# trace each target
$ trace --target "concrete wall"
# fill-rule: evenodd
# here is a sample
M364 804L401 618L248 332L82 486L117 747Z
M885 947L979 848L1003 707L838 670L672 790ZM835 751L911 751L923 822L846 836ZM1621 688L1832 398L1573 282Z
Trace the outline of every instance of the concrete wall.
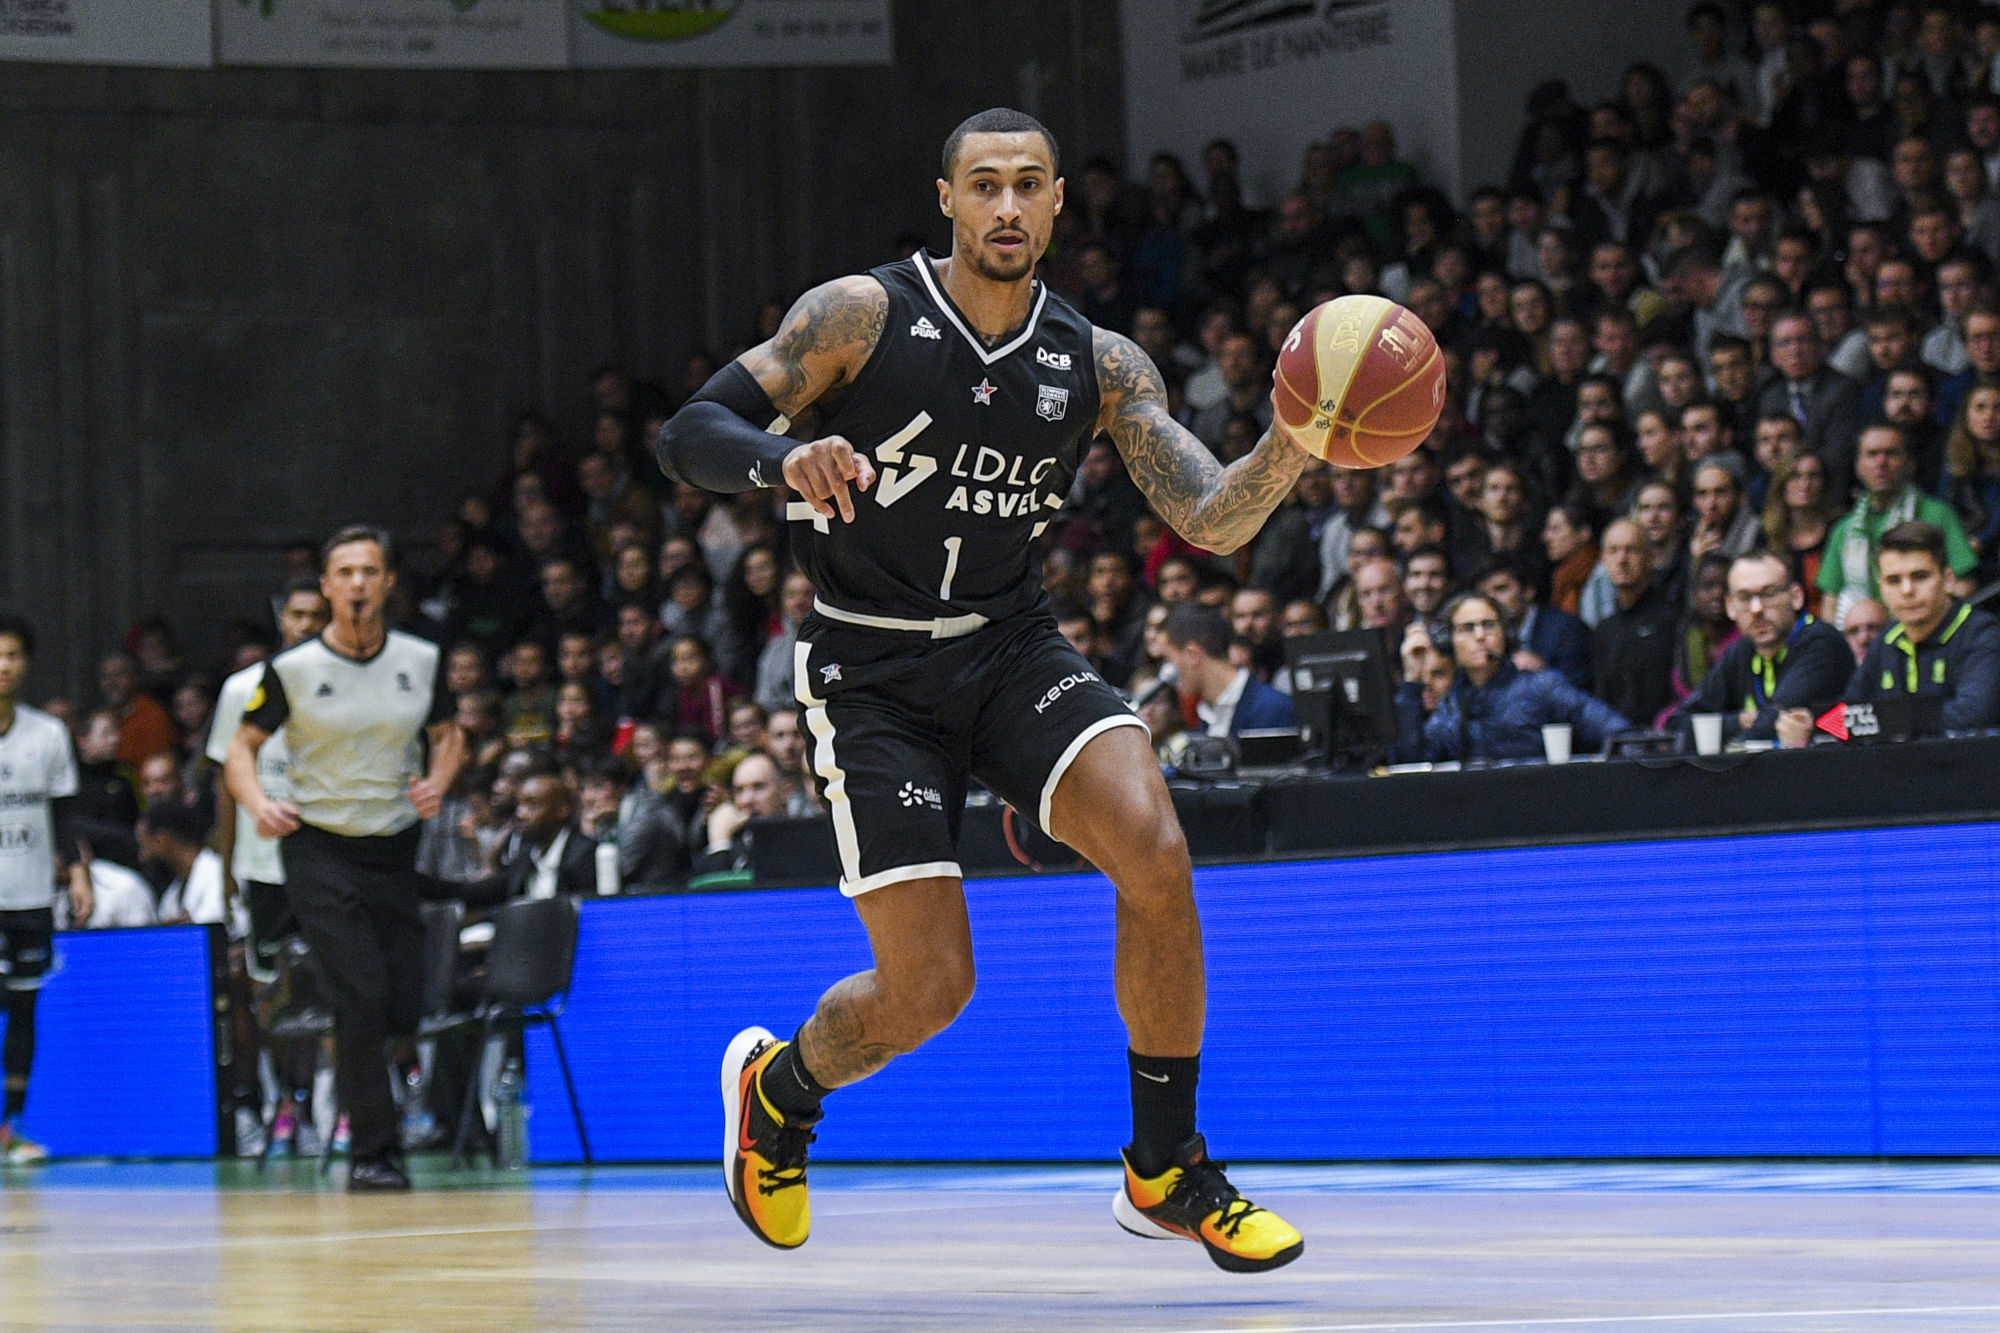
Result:
M736 340L759 301L880 260L905 229L944 239L931 186L941 139L963 115L992 104L1015 104L1046 119L1074 162L1124 141L1115 9L1085 0L898 6L894 67L854 70L512 74L266 70L175 71L0 65L0 599L34 615L45 642L29 697L85 688L90 663L140 614L162 610L203 650L226 617L256 613L284 541L363 516L422 542L464 489L498 474L507 420L522 406L546 409L573 435L583 430L584 375L608 359L663 377L693 348Z
M1458 181L1460 198L1482 184L1504 183L1525 118L1527 93L1546 78L1568 79L1574 99L1586 107L1616 95L1625 68L1642 60L1658 64L1677 85L1690 56L1684 27L1685 0L1456 0L1459 162Z

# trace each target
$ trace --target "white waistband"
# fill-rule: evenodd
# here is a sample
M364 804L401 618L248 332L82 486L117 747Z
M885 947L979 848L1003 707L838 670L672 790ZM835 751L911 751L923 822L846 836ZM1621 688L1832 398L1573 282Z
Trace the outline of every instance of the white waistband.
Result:
M943 617L926 620L876 616L847 611L830 605L822 599L815 597L814 609L829 619L873 628L926 634L935 639L949 639L967 635L990 623L987 617L974 613L953 617Z

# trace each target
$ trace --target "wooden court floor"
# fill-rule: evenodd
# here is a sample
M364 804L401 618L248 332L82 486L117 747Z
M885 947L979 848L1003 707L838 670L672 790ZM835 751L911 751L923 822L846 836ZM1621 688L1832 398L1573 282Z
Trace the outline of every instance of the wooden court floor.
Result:
M1873 1333L1908 1330L2000 1330L2000 1168L1989 1166L1748 1166L1262 1167L1232 1173L1256 1198L1279 1206L1308 1236L1306 1256L1283 1272L1246 1278L1216 1271L1194 1246L1128 1238L1109 1219L1109 1169L816 1168L814 1239L794 1254L766 1250L739 1228L712 1168L637 1168L453 1174L425 1162L413 1195L351 1198L288 1165L264 1179L235 1164L77 1165L0 1173L0 1329L555 1330L583 1329L934 1330L1603 1330Z

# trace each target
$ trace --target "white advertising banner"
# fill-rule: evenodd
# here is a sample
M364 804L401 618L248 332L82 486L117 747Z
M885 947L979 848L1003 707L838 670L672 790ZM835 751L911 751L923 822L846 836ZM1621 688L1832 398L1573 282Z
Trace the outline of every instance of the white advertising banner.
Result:
M1121 0L1130 166L1137 173L1155 152L1174 152L1200 185L1202 147L1215 137L1232 139L1241 153L1244 193L1252 205L1269 206L1298 182L1304 149L1337 129L1385 119L1395 128L1400 156L1448 191L1457 191L1457 71L1452 0Z
M15 60L184 67L211 65L213 52L211 0L0 0L0 60Z
M571 63L578 68L673 66L736 67L883 65L892 63L890 0L571 0Z
M561 68L568 63L564 0L214 0L220 61L231 64L332 67L347 66L483 69Z

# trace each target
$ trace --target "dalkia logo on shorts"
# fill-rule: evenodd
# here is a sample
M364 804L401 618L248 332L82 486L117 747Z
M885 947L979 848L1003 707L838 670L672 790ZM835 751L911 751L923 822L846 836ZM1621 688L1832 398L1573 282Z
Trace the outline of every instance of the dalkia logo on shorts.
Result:
M740 7L741 0L617 0L598 0L583 7L583 16L594 26L615 36L642 41L676 41L703 36L726 24Z
M943 807L941 795L934 788L920 787L907 781L897 795L903 807L910 808L922 806L941 811Z

